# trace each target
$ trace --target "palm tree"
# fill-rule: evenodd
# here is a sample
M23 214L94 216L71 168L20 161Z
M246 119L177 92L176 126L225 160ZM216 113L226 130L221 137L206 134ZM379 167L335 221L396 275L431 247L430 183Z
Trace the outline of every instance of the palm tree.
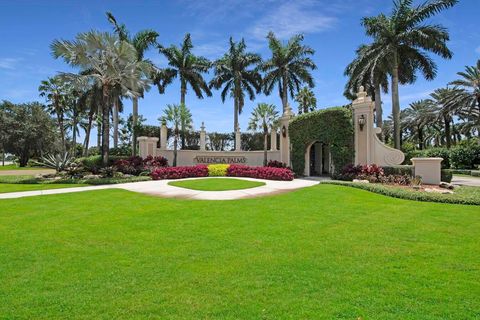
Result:
M454 116L456 116L460 107L457 103L457 101L451 98L459 94L460 90L455 88L441 88L437 89L430 95L432 99L428 100L432 106L437 114L437 120L443 122L446 147L450 148L452 144L452 127L454 124Z
M298 112L299 114L311 112L315 110L317 101L315 96L313 92L310 88L306 87L304 87L299 91L295 97L295 100L298 104Z
M451 7L456 4L459 0L430 0L417 7L413 7L413 0L395 0L393 10L390 16L382 14L375 17L363 18L362 23L366 30L366 34L374 38L374 47L380 52L377 56L380 62L387 58L389 71L391 75L392 109L394 124L394 148L400 148L400 115L399 90L400 67L401 61L410 61L415 70L419 69L427 80L433 79L436 75L436 63L428 56L427 52L432 52L444 58L449 59L453 56L447 45L449 35L445 28L439 25L431 25L423 23L437 13Z
M234 98L234 132L239 127L238 120L238 115L242 112L245 100L245 91L247 92L249 99L253 101L256 94L260 93L262 80L257 66L261 63L261 57L257 54L246 51L246 45L244 39L237 43L234 42L232 37L230 37L230 47L228 52L221 58L214 62L214 77L210 82L210 88L219 89L223 87L221 94L222 102L225 102L226 96L229 95Z
M435 121L435 116L434 111L431 104L428 100L420 100L422 101L417 101L410 104L409 108L405 109L404 127L410 128L412 134L412 138L416 138L420 150L423 150L425 147L425 130L429 125Z
M174 137L174 151L173 166L175 167L177 164L177 157L178 143L180 131L183 122L187 120L183 118L187 115L184 110L186 107L181 105L173 104L169 104L164 111L164 116L160 120L163 122L171 124Z
M182 142L182 148L185 148L185 141L184 141L187 131L191 130L193 128L193 124L192 115L190 111L186 106L185 104L180 104L180 116L181 120L180 131Z
M65 119L65 115L68 111L67 99L67 88L65 83L60 77L56 76L42 81L38 89L41 97L45 97L48 103L47 108L48 112L55 115L57 120L61 142L63 152L66 152L66 140L65 125L64 121Z
M202 75L210 70L211 65L210 61L204 57L194 55L192 52L193 46L190 35L188 32L185 36L183 41L179 47L172 45L169 47L158 46L160 53L164 55L167 59L170 67L163 71L164 77L160 87L161 93L163 93L167 85L171 83L174 79L178 77L180 81L180 105L185 105L185 100L187 92L187 86L189 85L199 99L203 99L205 95L211 97L212 93L208 85ZM181 140L181 147L185 148L185 136L182 131Z
M264 159L263 163L265 167L268 161L267 157L268 139L268 133L270 128L271 130L279 117L278 111L276 111L276 107L274 105L265 103L259 103L252 112L251 117L249 123L248 129L255 131L260 128L263 132L264 138Z
M302 84L307 84L310 88L314 87L313 77L309 71L317 68L310 56L314 54L314 50L308 46L302 44L303 39L303 35L298 35L294 36L285 44L275 37L274 32L270 32L267 36L272 57L263 63L261 67L262 71L266 73L263 82L263 89L266 95L270 95L276 85L278 85L280 97L282 101L284 115L288 112L288 94L290 93L291 98L294 98L295 93L299 91Z
M125 25L126 24L119 24L111 12L106 13L109 22L114 26L114 30L120 40L129 42L135 49L137 53L137 61L145 61L150 64L151 71L150 78L157 78L160 72L151 61L144 59L144 54L149 48L157 43L157 38L159 35L156 31L148 29L142 30L138 32L132 37L130 35ZM132 156L135 156L137 151L136 144L136 135L138 127L138 97L134 96L132 99L132 119L134 124L132 131ZM118 140L118 113L119 109L117 103L120 101L116 101L114 119L117 119L116 124L117 130L114 130ZM143 93L140 97L143 97Z
M80 74L64 74L64 76L72 78L86 79L102 90L101 110L102 114L102 159L103 165L107 166L109 158L109 134L110 128L109 117L113 102L120 95L132 97L140 97L144 91L149 88L149 80L145 77L151 73L150 64L138 60L136 49L128 42L119 40L118 36L96 31L77 34L75 41L61 40L55 40L51 46L55 59L61 57L69 64L80 69Z
M470 125L476 129L479 137L480 137L480 60L478 60L476 66L466 66L465 71L456 73L461 77L449 84L457 87L461 89L456 96L452 96L451 99L462 108L461 113L463 117L471 119L469 122L473 120L474 123Z

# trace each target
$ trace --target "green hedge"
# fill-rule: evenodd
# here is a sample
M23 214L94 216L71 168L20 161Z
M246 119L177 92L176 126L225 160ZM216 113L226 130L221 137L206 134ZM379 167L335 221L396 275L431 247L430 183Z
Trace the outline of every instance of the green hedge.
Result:
M400 165L398 166L383 166L382 168L384 172L385 175L406 175L413 176L414 172L413 173L414 170L412 165Z
M476 205L480 205L480 197L479 197L475 187L468 188L468 187L460 187L463 188L467 188L466 190L472 190L472 192L466 192L459 194L446 194L430 193L406 189L393 186L387 186L379 184L356 183L343 181L334 181L322 181L321 184L331 184L352 187L396 198L418 201L448 203L453 204Z
M305 152L308 146L316 141L324 143L330 146L330 150L335 170L334 175L342 170L343 167L353 162L354 154L354 144L353 146L354 135L351 110L343 107L335 107L299 115L290 121L289 128L290 141L292 145L291 159L294 172L298 175L303 175L305 164Z
M84 157L76 159L76 162L82 164L85 169L93 173L98 173L101 168L103 167L102 160L102 156L100 155L92 155L94 156ZM124 159L128 158L128 156L109 156L109 166L113 165L117 160Z

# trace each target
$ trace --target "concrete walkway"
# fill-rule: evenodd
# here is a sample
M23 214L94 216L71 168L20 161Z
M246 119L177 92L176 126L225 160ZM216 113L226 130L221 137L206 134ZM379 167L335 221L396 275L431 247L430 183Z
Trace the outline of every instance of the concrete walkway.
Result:
M45 190L39 191L32 191L5 193L0 194L0 199L8 199L44 195L59 194L88 191L107 189L120 189L157 196L169 198L180 198L200 200L230 200L257 197L276 194L294 190L315 185L320 182L302 179L296 179L292 181L277 181L246 178L236 178L238 179L264 182L266 185L253 188L240 190L218 191L203 191L187 189L168 185L168 182L177 180L167 180L149 181L130 183L111 185L94 186ZM203 178L192 178L183 180L199 179ZM223 179L221 176L215 179Z
M480 187L480 177L466 176L462 176L454 175L451 183L455 185L463 186L467 186Z

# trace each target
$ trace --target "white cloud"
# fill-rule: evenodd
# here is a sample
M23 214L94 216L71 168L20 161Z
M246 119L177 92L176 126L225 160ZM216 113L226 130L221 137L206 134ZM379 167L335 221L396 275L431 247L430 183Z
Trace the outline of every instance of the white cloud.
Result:
M321 12L310 1L292 1L280 5L263 17L251 28L250 32L255 39L264 39L269 31L273 31L280 39L286 39L296 34L317 33L329 29L336 23L337 19L333 16L329 16Z
M0 69L13 70L17 67L15 66L23 59L15 58L0 58Z

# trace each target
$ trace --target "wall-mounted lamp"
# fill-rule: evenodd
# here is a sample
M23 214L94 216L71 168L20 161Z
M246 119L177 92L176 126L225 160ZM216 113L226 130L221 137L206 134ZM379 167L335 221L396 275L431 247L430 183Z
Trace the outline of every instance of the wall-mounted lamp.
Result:
M285 138L287 135L287 130L285 126L282 126L281 132L283 137Z
M364 126L366 122L366 119L364 115L362 115L358 118L358 122L360 129L360 131L363 131Z

